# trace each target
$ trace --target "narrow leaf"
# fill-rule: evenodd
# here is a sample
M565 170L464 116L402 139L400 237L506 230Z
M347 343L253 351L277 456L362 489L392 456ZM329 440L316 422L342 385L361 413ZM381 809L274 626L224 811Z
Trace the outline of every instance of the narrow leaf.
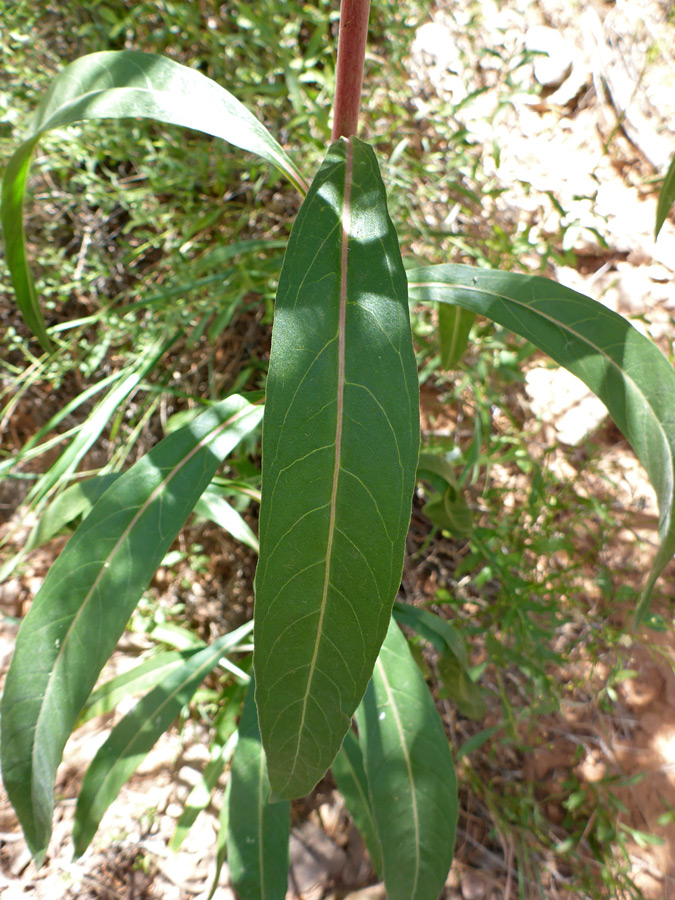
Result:
M422 676L399 629L393 618L374 671L372 680L357 713L359 736L382 853L385 887L389 900L436 900L444 884L452 859L458 808L456 784L451 754L440 717Z
M385 192L372 148L353 138L333 144L310 189L291 234L277 294L263 435L262 494L260 521L261 556L256 575L255 653L256 699L273 792L278 798L308 794L334 759L364 691L384 636L400 579L419 445L418 387L409 320L405 278L396 235L387 212Z
M199 72L162 56L126 50L94 53L78 59L65 68L53 82L32 119L24 140L10 159L3 178L0 217L6 245L6 256L19 307L28 326L46 349L50 345L26 258L22 211L26 182L33 152L41 136L47 131L85 120L147 118L196 130L222 139L242 149L256 154L279 168L302 193L305 188L304 179L286 153L260 122L226 90Z
M438 307L438 336L442 368L447 369L453 369L458 365L467 347L471 328L475 320L476 314L471 311L441 303Z
M122 700L151 689L164 680L168 674L181 666L198 651L195 649L181 652L171 651L158 653L131 669L111 679L92 691L77 720L77 727L98 716L112 712Z
M74 854L79 857L90 844L105 811L160 737L177 717L204 679L217 664L220 657L238 644L251 631L252 623L248 623L218 639L210 646L191 655L148 694L114 727L106 741L97 752L85 775L78 800L73 827Z
M630 443L646 470L657 497L660 512L659 533L661 543L642 593L635 616L638 623L646 610L654 583L675 552L675 416L675 371L659 349L622 317L586 296L541 277L487 270L458 265L440 265L408 271L410 297L415 301L444 302L460 305L486 316L526 338L582 380L605 404L611 417Z
M263 410L235 395L213 407L189 425L166 438L111 486L81 525L50 570L19 631L2 701L2 770L5 787L21 823L31 852L39 863L44 855L51 831L54 777L67 739L103 665L112 652L134 608L155 571L222 459L258 424Z
M87 514L102 495L118 477L120 473L108 473L73 484L67 488L50 503L41 515L38 522L29 535L25 547L26 551L32 550L47 542L57 535L78 518Z
M655 230L655 238L657 238L675 199L675 156L674 156L668 169L659 193L656 215Z
M375 871L380 879L382 875L382 853L377 832L359 740L353 731L349 729L341 748L334 760L331 769L337 786L343 797L347 808L366 845Z
M240 900L284 900L288 887L290 804L286 801L270 803L270 788L258 726L252 680L245 698L239 729L239 737L232 763L230 781L227 850L231 882Z
M219 490L211 484L198 501L195 507L196 514L215 523L237 540L258 552L259 548L258 540L250 527L239 513L227 501Z

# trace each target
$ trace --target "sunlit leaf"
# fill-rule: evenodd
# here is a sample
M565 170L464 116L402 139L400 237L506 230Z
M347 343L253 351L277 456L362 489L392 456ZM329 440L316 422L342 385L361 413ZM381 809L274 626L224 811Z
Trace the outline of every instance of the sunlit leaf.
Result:
M602 400L614 421L630 443L646 470L656 494L660 510L659 533L661 543L642 593L636 612L636 622L645 614L654 582L675 553L675 402L675 371L659 349L622 317L584 295L544 278L482 269L459 265L442 265L408 270L410 296L414 301L445 302L465 307L488 317L524 337L578 377Z
M260 529L261 554L256 576L255 651L256 697L273 794L280 797L302 796L311 790L335 757L367 684L387 627L400 579L419 445L418 385L410 329L405 279L396 236L387 212L385 191L372 149L353 138L333 144L310 189L291 234L277 295L263 435L262 494Z
M19 631L2 701L2 771L5 787L21 823L29 846L38 864L43 858L51 831L54 778L67 739L88 696L151 577L223 458L258 424L263 410L236 395L214 406L189 425L164 439L105 492L50 570Z
M31 121L23 141L9 161L3 179L0 213L6 248L6 257L20 309L27 325L45 348L50 345L26 257L23 224L23 199L33 151L44 132L86 120L147 118L196 130L222 139L242 149L256 154L276 166L304 193L305 186L303 177L285 152L262 124L226 90L201 73L162 56L137 51L125 50L94 53L78 59L65 68L52 83Z
M375 667L372 680L357 713L359 736L383 861L383 871L387 897L391 900L433 900L440 894L452 860L458 807L456 784L452 759L440 716L398 625L393 619Z
M239 729L239 737L232 764L230 778L227 853L231 882L240 900L284 900L288 888L290 805L286 800L270 804L270 788L258 726L252 681L245 698Z
M94 836L105 811L160 737L177 717L204 679L217 664L222 655L237 646L251 631L253 623L247 623L234 631L217 639L213 644L186 657L182 664L170 673L117 724L96 754L85 775L79 795L73 826L74 855L80 856L86 849Z

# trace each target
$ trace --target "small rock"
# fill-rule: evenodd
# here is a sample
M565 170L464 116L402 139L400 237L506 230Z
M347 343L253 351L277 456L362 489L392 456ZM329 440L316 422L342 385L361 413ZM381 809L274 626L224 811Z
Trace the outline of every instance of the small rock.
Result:
M555 29L544 26L534 26L528 30L525 36L525 47L529 51L537 54L533 61L534 77L538 83L547 88L558 88L571 74L575 56L573 48Z
M461 875L460 886L463 900L483 900L487 895L487 886L483 878L477 872L469 871Z

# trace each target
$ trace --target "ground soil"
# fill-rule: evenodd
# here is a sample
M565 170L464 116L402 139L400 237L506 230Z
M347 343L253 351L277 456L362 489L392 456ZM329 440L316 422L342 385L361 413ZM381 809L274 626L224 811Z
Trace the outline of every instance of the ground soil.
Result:
M490 211L511 228L514 240L528 228L531 244L550 242L575 254L576 265L550 262L547 273L628 315L671 357L675 325L675 226L668 220L658 241L654 242L655 176L663 171L675 146L675 28L666 0L622 0L579 7L554 0L454 4L440 0L412 41L408 66L411 89L422 118L440 98L453 107L477 90L476 99L454 113L458 125L484 147L500 147L499 155L486 153L485 166L500 187ZM647 899L675 898L675 820L663 815L675 809L675 638L672 631L629 633L601 654L584 654L582 619L569 622L558 638L568 661L555 677L571 686L559 711L541 716L527 734L530 751L507 748L484 758L485 777L496 779L496 771L531 787L532 794L544 803L551 835L561 834L573 779L590 831L597 815L596 791L612 791L617 816L627 835L628 871ZM93 845L80 860L72 862L70 836L75 800L82 774L113 719L81 728L70 741L58 779L54 834L44 868L34 870L10 806L0 794L0 895L8 900L26 896L37 898L206 900L213 876L216 827L223 783L177 855L166 850L183 802L206 760L203 732L192 723L163 737L106 815ZM653 493L630 449L600 411L587 411L586 394L564 386L541 360L533 359L519 403L531 413L533 437L563 474L576 477L579 495L608 496L621 523L601 551L604 566L635 586L655 552L657 513ZM329 780L311 798L295 807L289 895L318 900L325 897L383 897L362 844ZM489 811L464 787L456 858L446 889L447 900L540 896L533 882L526 880L519 895L513 842L508 834L494 834ZM31 557L23 573L0 586L0 607L8 616L23 616L59 546L53 544ZM440 539L430 553L431 567L406 569L408 595L431 596L453 562L453 543ZM213 536L243 616L250 605L251 555ZM589 896L568 886L573 879L554 859L540 856L533 863L548 898ZM588 569L588 606L619 630L628 626L630 611L597 587L596 571ZM602 462L586 472L576 464L579 444L559 427L563 412L576 430L593 436ZM498 699L476 728L446 709L449 726L461 740L501 716ZM655 609L672 625L673 566L656 588ZM143 649L142 637L124 640L111 662L112 672L129 665ZM447 414L429 390L422 392L424 427L437 428ZM210 602L195 605L197 627L217 627L223 607L209 594ZM7 622L0 626L0 663L6 672L17 627ZM224 865L215 898L232 897ZM551 72L535 68L546 49L550 49ZM578 850L593 871L592 853L581 839ZM634 831L658 837L660 844L644 843ZM171 587L160 577L153 588L160 594ZM521 260L525 268L539 265L535 256ZM13 427L30 432L32 425L15 421Z

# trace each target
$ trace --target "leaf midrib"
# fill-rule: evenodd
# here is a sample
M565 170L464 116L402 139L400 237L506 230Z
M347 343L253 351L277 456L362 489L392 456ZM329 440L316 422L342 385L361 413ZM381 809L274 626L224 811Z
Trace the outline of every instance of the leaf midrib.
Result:
M330 581L332 552L334 543L337 497L341 465L343 419L344 415L345 348L345 336L348 270L348 253L351 225L351 194L353 171L353 149L350 142L346 141L344 198L343 203L339 297L338 360L335 453L330 504L329 523L324 581L316 636L309 668L305 692L302 699L300 722L296 732L296 748L287 783L291 781L295 772L305 726L308 702L315 672L319 649L323 635L323 625L327 604Z
M195 455L240 417L250 411L250 406L246 406L207 434L180 462L157 487L146 501L139 509L103 562L100 571L77 612L62 641L49 675L34 730L33 743L31 754L32 763L31 770L31 800L35 821L39 819L39 805L35 790L35 768L36 764L35 753L38 745L37 737L40 732L43 715L49 704L48 703L57 668L81 616L91 600L93 594L115 555L142 515L157 496Z
M417 806L417 799L415 789L415 783L410 756L405 738L405 733L399 715L395 699L385 669L379 657L376 664L386 692L389 706L391 709L399 736L401 749L405 761L410 788L412 812L415 834L415 874L410 896L411 900L415 897L420 871L420 837L419 814Z
M670 504L673 498L673 477L675 462L667 435L649 400L631 376L624 370L599 346L564 322L551 316L539 309L533 307L513 297L503 295L492 290L457 283L437 282L417 282L413 281L408 284L411 289L421 288L450 289L454 288L478 294L484 294L502 302L506 299L524 309L539 316L554 325L568 332L584 342L607 360L633 387L637 394L643 398L645 406L649 409L653 420L663 440L670 463L670 472L668 500L664 521L666 532L670 533Z

